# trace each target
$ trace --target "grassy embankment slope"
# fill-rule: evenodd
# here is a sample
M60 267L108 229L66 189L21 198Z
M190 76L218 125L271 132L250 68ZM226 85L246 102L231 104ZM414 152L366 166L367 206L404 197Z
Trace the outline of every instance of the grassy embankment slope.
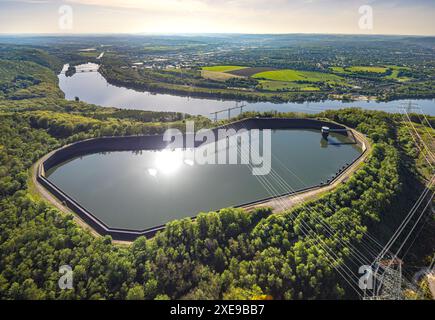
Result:
M228 72L233 71L240 70L245 68L247 67L237 66L211 66L209 67L203 67L201 70L201 75L203 78L218 81L225 81L232 78L236 78L239 77Z

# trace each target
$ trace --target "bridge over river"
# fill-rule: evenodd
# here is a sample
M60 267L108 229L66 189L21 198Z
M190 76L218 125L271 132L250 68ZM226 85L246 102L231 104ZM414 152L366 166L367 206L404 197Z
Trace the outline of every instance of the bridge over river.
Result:
M89 68L84 69L76 69L75 73L83 73L98 72L98 68ZM62 70L60 73L60 74L65 75L67 71L66 70Z

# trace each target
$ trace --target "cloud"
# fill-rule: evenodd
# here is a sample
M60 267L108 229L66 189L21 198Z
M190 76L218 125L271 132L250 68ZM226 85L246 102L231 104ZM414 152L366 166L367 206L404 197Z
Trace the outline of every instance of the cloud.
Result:
M15 2L19 3L36 4L42 4L53 3L53 1L47 0L2 0L5 2Z
M223 32L258 33L289 33L296 32L319 33L361 33L358 27L359 14L358 10L361 5L372 5L374 14L375 29L369 32L376 33L431 34L435 33L435 23L433 18L435 11L435 1L431 0L270 0L157 0L149 1L127 0L8 0L0 2L0 32L9 32L27 30L32 33L57 27L57 8L63 4L70 4L74 10L75 32Z

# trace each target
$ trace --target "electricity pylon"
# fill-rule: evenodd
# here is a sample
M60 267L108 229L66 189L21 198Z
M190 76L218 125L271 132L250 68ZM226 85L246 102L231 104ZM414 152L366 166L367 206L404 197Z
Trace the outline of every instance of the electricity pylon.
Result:
M402 261L396 257L392 259L385 259L377 262L377 275L375 275L376 286L376 290L374 292L374 299L381 300L403 300L402 279Z

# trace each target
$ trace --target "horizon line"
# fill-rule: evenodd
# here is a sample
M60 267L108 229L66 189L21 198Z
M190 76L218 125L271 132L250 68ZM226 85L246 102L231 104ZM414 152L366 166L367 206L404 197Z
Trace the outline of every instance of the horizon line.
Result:
M295 32L273 33L255 33L233 32L118 32L120 33L112 32L79 32L75 33L73 32L69 33L51 32L39 32L35 33L29 32L21 32L15 33L5 32L7 33L0 32L0 37L3 36L99 36L103 35L108 36L128 36L126 35L135 36L164 36L211 35L277 35L275 36L284 35L315 35L358 36L390 36L392 37L397 36L420 37L435 37L435 34L406 34L384 33L339 33L317 32Z

